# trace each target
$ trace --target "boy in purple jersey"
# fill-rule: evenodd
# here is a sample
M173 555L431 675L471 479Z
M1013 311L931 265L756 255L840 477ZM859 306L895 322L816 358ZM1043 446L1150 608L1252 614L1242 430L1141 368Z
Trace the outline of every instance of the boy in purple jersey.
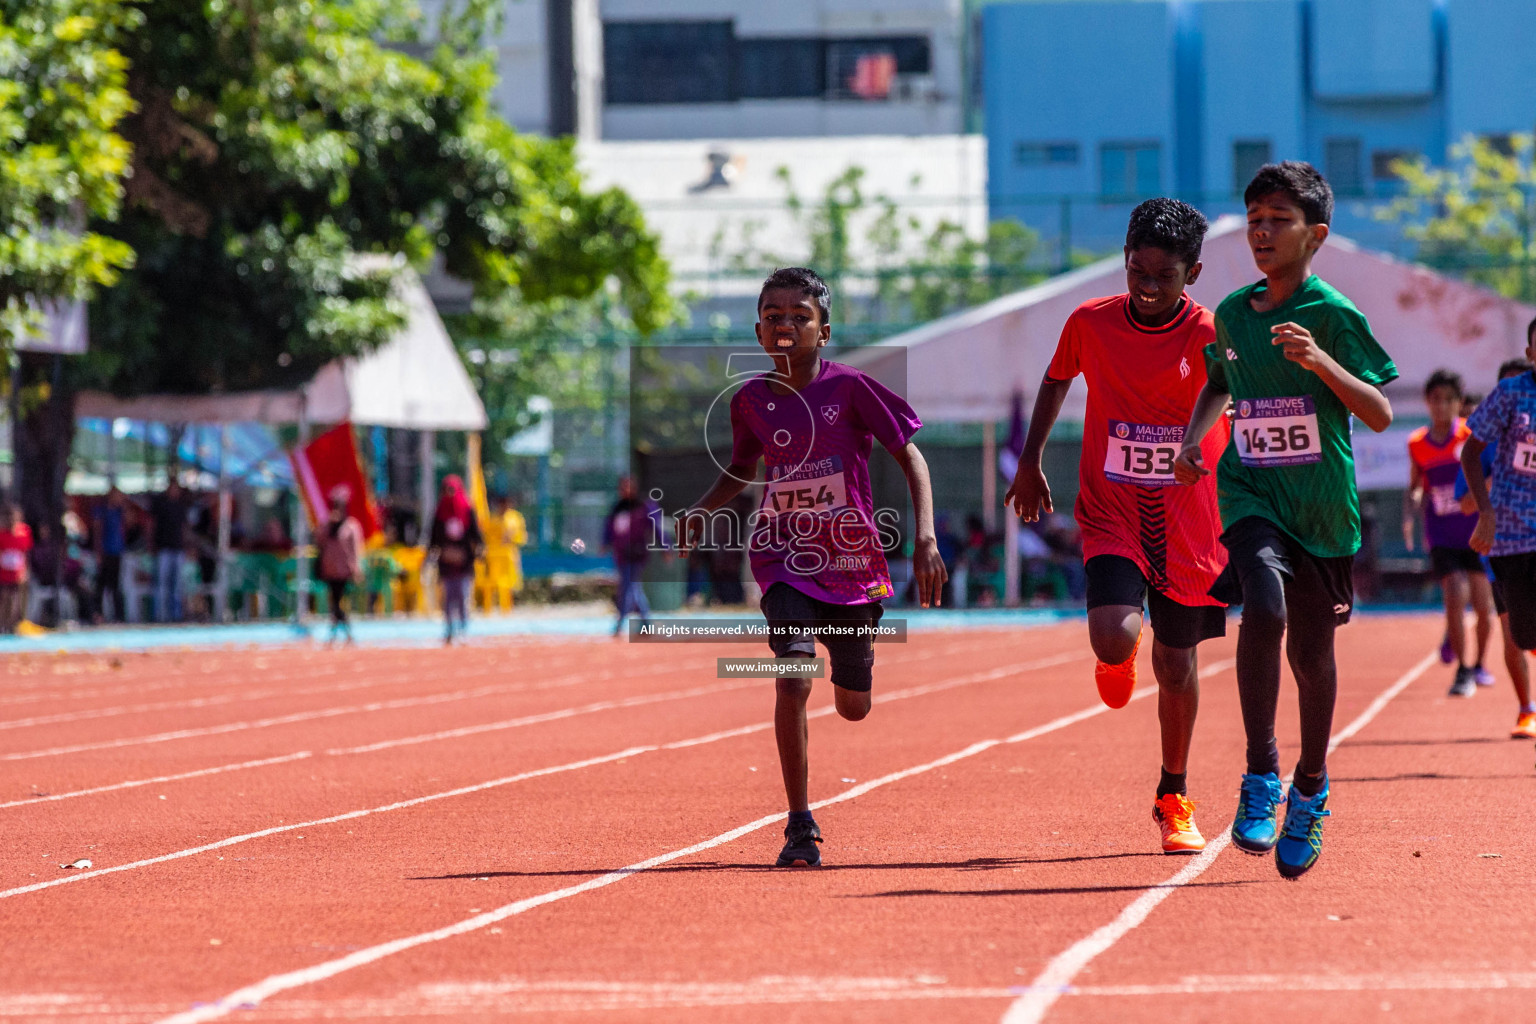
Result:
M893 593L878 526L893 525L875 511L867 466L873 440L879 440L905 472L915 513L913 572L921 606L935 605L947 575L938 552L928 468L911 439L922 423L903 398L854 368L821 359L820 350L830 339L830 291L813 270L786 267L769 276L759 296L756 337L776 368L743 384L729 403L734 445L731 462L703 498L681 515L685 550L704 534L711 512L725 505L756 479L759 459L767 463L763 500L751 518L747 538L752 574L764 593L760 604L769 625L771 650L777 658L813 658L818 634L827 650L837 714L850 721L862 720L870 711L874 654L870 632L882 615L881 600ZM809 807L806 705L813 684L809 677L790 676L777 679L775 732L790 814L778 866L819 865L821 836Z

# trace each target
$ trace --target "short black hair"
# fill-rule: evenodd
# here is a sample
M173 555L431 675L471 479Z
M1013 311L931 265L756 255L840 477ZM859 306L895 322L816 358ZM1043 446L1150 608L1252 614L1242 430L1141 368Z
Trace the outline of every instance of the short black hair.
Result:
M757 309L761 310L763 293L771 289L797 290L817 306L823 326L830 323L830 290L824 281L813 270L803 267L778 268L765 280L760 290Z
M1500 365L1497 379L1501 381L1507 377L1516 376L1533 370L1533 364L1528 360L1521 358L1507 360ZM1536 327L1536 322L1533 322L1533 327Z
M1278 192L1286 195L1301 208L1308 224L1330 224L1334 205L1333 191L1324 176L1311 164L1303 161L1285 161L1277 164L1267 164L1261 167L1244 191L1244 204L1249 206L1262 196Z
M1436 388L1450 387L1458 398L1465 395L1464 383L1460 374L1444 369L1436 369L1428 378L1424 386L1424 394L1427 399Z
M1534 340L1536 340L1536 318L1533 318L1527 327L1527 341L1528 345Z
M1130 251L1149 246L1162 249L1184 261L1187 269L1199 261L1204 237L1208 226L1206 218L1197 210L1188 204L1173 198L1160 197L1144 201L1135 208L1130 215L1125 244Z

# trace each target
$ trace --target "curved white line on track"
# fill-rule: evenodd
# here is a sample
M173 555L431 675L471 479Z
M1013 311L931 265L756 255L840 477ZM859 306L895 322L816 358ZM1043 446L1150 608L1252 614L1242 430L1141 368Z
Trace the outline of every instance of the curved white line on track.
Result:
M417 947L467 934L528 911L581 894L606 887L659 866L715 848L784 820L782 812L757 819L701 842L646 859L577 884L526 898L441 928L375 945L333 960L272 976L240 989L215 1002L164 1018L158 1024L193 1024L218 1019L240 1009L253 1007L279 993L312 984ZM1111 710L1101 704L1002 739L984 739L948 755L856 785L836 795L810 804L813 810L852 800L882 787L962 761L996 747L1050 733ZM1054 664L1085 656L1080 653L1046 660ZM1134 693L1133 700L1157 692L1153 686ZM1225 665L1212 665L1201 674L1208 675L1223 669ZM995 679L1003 669L977 675ZM1031 666L1020 665L1007 671L1020 672Z
M262 767L305 759L313 756L311 751L300 751L294 753L256 760L217 766L174 774L110 784L57 794L48 794L0 803L0 809L50 802L176 781L225 773L244 769Z
M1061 996L1069 991L1072 981L1084 967L1145 921L1156 907L1178 889L1201 875L1230 843L1230 829L1225 829L1203 851L1170 878L1145 890L1112 921L1075 943L1052 960L1002 1016L1002 1024L1038 1024ZM1431 653L1411 668L1372 701L1361 714L1332 737L1328 745L1331 752L1370 723L1390 702L1437 662L1439 653Z

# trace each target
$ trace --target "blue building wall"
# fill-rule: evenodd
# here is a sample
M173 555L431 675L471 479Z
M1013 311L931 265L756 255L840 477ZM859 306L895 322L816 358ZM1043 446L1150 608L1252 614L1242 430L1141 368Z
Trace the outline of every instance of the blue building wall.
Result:
M1531 132L1536 126L1536 24L1531 0L1035 0L991 5L982 10L982 84L993 217L1015 217L1035 227L1065 261L1069 248L1099 253L1118 246L1133 199L1124 184L1149 185L1135 194L1179 194L1213 215L1241 210L1241 187L1260 162L1285 159L1308 159L1331 178L1339 195L1335 228L1370 244L1401 250L1400 233L1374 213L1398 188L1389 168L1393 157L1423 155L1438 163L1465 133ZM1156 147L1156 175L1128 172L1118 154L1128 146L1147 167L1146 149Z

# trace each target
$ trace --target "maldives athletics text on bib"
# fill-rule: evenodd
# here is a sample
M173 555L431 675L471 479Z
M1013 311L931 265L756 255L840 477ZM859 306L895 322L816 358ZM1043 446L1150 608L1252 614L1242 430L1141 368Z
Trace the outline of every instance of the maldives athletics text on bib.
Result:
M1322 460L1317 412L1313 397L1305 396L1244 399L1236 403L1233 427L1233 439L1243 466L1265 468L1316 463Z
M1108 432L1104 471L1106 478L1114 482L1157 487L1175 485L1173 465L1183 442L1185 426L1162 426L1130 423L1112 419L1108 423Z

